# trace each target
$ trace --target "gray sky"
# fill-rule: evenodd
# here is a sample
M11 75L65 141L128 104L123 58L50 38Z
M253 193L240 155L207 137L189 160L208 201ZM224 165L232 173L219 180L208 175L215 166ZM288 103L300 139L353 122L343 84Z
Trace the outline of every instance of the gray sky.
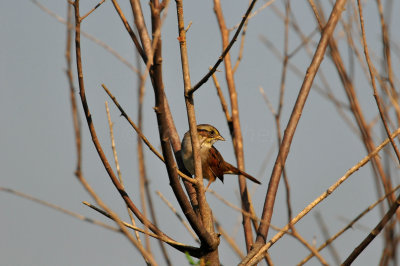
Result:
M21 191L89 217L113 224L81 203L87 201L94 203L74 176L76 158L64 54L66 30L65 26L41 10L30 1L0 1L0 34L1 38L0 61L0 123L2 127L0 141L1 186ZM123 236L12 195L2 191L0 195L0 256L2 265L145 265L138 252ZM256 212L260 216L277 149L274 119L258 90L262 86L275 108L277 104L282 64L260 40L260 36L268 37L282 53L284 33L283 23L269 7L249 22L242 61L235 76L239 100L240 116L244 140L246 171L262 181L261 187L249 183ZM366 155L364 146L339 115L334 106L317 92L312 90L300 121L287 162L287 170L291 187L293 214L298 213ZM83 67L88 101L100 140L110 161L112 156L104 103L109 102L120 163L127 190L139 207L138 172L136 150L136 135L106 96L100 85L104 83L110 89L133 120L137 122L137 75L98 45L83 37L82 42ZM376 200L375 184L368 164L356 173L331 196L320 205L297 225L299 232L305 239L318 245L324 241L315 219L315 211L320 211L332 235ZM192 84L196 83L214 63L221 52L221 40L211 1L191 1L184 2L185 23L193 22L187 34ZM163 67L165 88L178 131L181 137L188 128L184 103L176 20L175 2L171 1L168 15L163 28ZM109 0L82 22L82 30L106 43L132 64L136 64L134 48ZM162 230L180 242L196 245L184 228L155 193L160 190L178 210L178 205L170 188L165 168L151 152L145 149L146 163L153 199ZM123 202L112 185L94 149L86 124L82 119L83 149L83 174L105 202L127 220ZM235 163L231 138L211 79L195 95L197 122L213 124L228 141L215 144L228 162ZM292 265L308 255L308 251L297 241L287 235L269 250L275 265ZM210 194L207 194L213 213L244 249L240 215ZM377 111L372 92L358 64L353 75L362 107L369 122L376 116ZM370 49L376 56L381 57L379 22L374 1L367 1L364 12ZM154 111L154 93L148 83L144 105L144 132L150 141L159 149L159 142ZM367 234L364 229L356 227L336 240L335 245L343 261ZM302 81L293 72L288 72L282 121L285 127ZM309 34L315 29L315 20L306 1L292 1L292 10L305 33ZM226 176L224 185L217 180L211 187L226 199L239 206L237 176ZM239 22L247 7L247 1L221 1L227 25L231 27ZM327 55L321 67L335 96L347 103L343 88ZM382 249L382 240L377 238L356 261L354 265L377 265ZM272 224L282 228L287 221L284 185L280 184ZM222 239L220 251L221 261L224 265L235 265L239 260ZM42 1L42 4L62 17L66 16L66 1ZM291 60L304 74L311 60L302 49ZM371 230L379 220L377 208L359 222ZM175 265L186 263L184 255L168 247L169 253ZM291 30L289 50L295 49L301 41ZM224 67L217 74L226 97L227 87L224 78ZM97 1L82 1L82 14L91 9ZM153 245L157 260L163 265L158 245ZM325 249L321 254L333 265L333 260L329 252ZM266 167L262 167L264 160L272 148L273 154ZM232 50L232 59L236 61L239 41ZM399 16L392 16L392 25L400 25ZM343 56L348 67L347 47L343 46ZM393 30L391 36L397 44L400 36ZM376 129L376 140L383 140L381 131ZM119 4L128 12L128 0ZM398 173L394 171L393 183L397 185ZM276 6L283 11L282 1L276 1ZM312 259L308 265L319 265L318 260ZM399 10L399 3L394 1L393 10ZM337 36L343 33L340 26L336 31ZM313 41L318 42L319 34L314 34ZM398 66L398 57L393 57L394 65ZM147 2L142 2L143 9L147 8ZM256 10L265 2L259 1ZM322 85L318 77L314 82ZM276 233L270 230L269 238ZM329 5L325 2L325 13Z

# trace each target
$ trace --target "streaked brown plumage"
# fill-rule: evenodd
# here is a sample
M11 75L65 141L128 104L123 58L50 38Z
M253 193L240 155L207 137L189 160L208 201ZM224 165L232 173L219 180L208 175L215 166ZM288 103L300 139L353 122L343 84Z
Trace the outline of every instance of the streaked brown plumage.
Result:
M233 174L242 175L254 182L258 184L262 184L258 180L245 172L226 162L218 151L213 145L217 140L225 140L219 133L215 127L207 124L201 124L197 126L198 137L200 142L200 152L202 167L203 178L210 180L209 181L206 190L210 185L213 182L218 178L223 182L224 180L224 174ZM194 165L191 141L189 132L186 132L182 141L182 149L181 151L184 164L187 170L194 176Z

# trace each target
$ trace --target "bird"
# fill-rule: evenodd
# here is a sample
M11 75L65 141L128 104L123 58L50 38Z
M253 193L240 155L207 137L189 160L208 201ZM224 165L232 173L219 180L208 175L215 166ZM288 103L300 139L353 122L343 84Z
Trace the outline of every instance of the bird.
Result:
M200 145L200 153L203 178L208 179L208 183L206 189L206 191L213 182L218 178L224 183L224 174L232 174L241 175L258 184L262 184L258 180L245 172L240 170L224 160L220 153L213 145L217 140L225 141L225 140L214 126L207 124L199 124L197 127L197 132ZM181 146L181 153L184 165L191 175L194 175L194 164L191 137L189 130L184 135Z

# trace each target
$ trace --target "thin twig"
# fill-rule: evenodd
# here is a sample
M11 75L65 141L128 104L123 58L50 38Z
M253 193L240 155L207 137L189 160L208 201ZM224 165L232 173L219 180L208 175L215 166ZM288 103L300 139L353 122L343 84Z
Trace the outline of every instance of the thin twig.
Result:
M124 226L125 226L134 230L142 233L157 239L163 241L168 244L175 246L179 246L190 249L192 247L176 241L172 241L159 236L159 235L149 232L137 227L125 222L122 222ZM85 201L84 200L83 204L89 207L107 217L113 220L112 216L103 210Z
M297 216L292 219L291 224L295 224L303 218L307 214L316 206L324 200L330 195L345 181L354 173L366 164L373 158L377 156L378 152L384 148L391 140L387 139L378 146L370 153L355 165L348 170L339 180L332 185L323 193L317 198L302 210ZM244 260L238 265L254 265L263 258L263 254L275 243L290 230L290 225L288 224L270 240L255 252L250 254L251 256L250 260L246 262L248 264L244 264ZM392 138L397 137L400 133L400 127L392 134Z
M67 31L66 46L65 55L67 66L66 73L69 85L69 89L71 108L75 138L76 152L77 159L76 168L75 172L81 172L82 158L81 135L81 127L77 105L76 101L74 81L73 82L72 61L72 50L73 30L73 26L72 22L73 18L73 7L68 3L67 24L66 22L67 27Z
M291 232L290 234L297 239L308 249L314 254L320 262L321 264L326 266L329 265L326 261L313 246L308 243L297 231L297 230L293 228L295 227L291 227Z
M86 98L82 67L80 41L80 30L75 30L75 47L78 77L80 92L81 102L84 110L87 123L92 139L93 143L102 162L111 180L125 202L135 214L139 220L147 226L158 235L166 239L171 239L158 228L145 218L139 210L131 200L127 193L123 188L118 180L109 163L99 142L93 123ZM96 202L112 216L128 238L141 252L145 258L147 260L155 265L156 264L153 258L147 254L147 252L140 247L135 239L130 234L123 225L117 215L110 211L98 197ZM76 28L80 29L79 15L79 0L75 0L74 4L75 12L75 18ZM200 250L195 248L187 251L194 256L199 256ZM78 176L89 192L90 188L88 184L84 184L87 181ZM93 190L91 190L90 194L95 195ZM175 247L178 249L181 247Z
M213 190L214 189L209 188L208 191L216 197L216 198L229 207L237 211L243 215L248 217L255 221L260 222L261 220L260 218L256 216L254 212L247 212L245 211L241 208L237 206L223 198L223 197ZM280 228L271 224L272 225L270 225L273 230L278 231L282 230L282 228Z
M320 228L325 239L329 239L330 235L328 228L320 212L316 212L315 217L318 224ZM341 260L338 252L332 243L328 247L328 249L330 253L334 260L335 264L336 265L340 265ZM318 251L320 251L319 248Z
M73 5L75 12L75 28L77 29L75 32L75 43L76 61L79 85L81 101L84 111L86 119L92 138L92 140L109 176L125 201L126 203L141 221L143 221L143 217L131 200L117 179L108 162L98 140L96 132L93 125L91 115L86 99L82 67L80 40L80 20L79 9L80 7L79 0L75 0ZM154 258L149 254L143 248L124 226L118 216L108 208L105 204L96 194L84 178L81 172L76 172L77 177L85 188L92 196L101 207L109 213L123 232L124 234L130 241L141 253L144 259L154 265L156 265ZM166 236L157 227L152 226L152 230L156 232L161 236Z
M395 188L389 193L385 195L376 201L376 202L369 206L358 215L350 222L344 227L335 234L328 239L319 247L318 246L318 251L320 251L330 244L346 231L349 229L353 228L357 221L359 221L365 215L383 201L390 195L396 191L400 188L400 185L399 185ZM303 265L314 256L313 254L309 254L306 258L301 261L298 265L299 266Z
M290 148L292 140L294 135L310 90L314 79L321 63L324 57L328 42L332 35L342 11L346 0L337 0L333 9L329 20L324 29L319 43L302 85L295 105L292 111L290 119L286 128L280 149L276 159L274 167L271 176L267 194L264 205L264 210L262 216L262 221L259 228L256 243L257 247L254 247L247 257L252 260L253 254L256 254L258 249L263 246L267 238L270 220L271 220L277 191L280 179ZM248 263L247 258L242 263Z
M334 38L329 38L329 47L330 57L334 64L340 77L342 83L347 97L350 104L351 111L357 123L357 125L361 134L362 140L368 153L370 153L375 150L375 145L372 136L371 128L368 128L367 123L361 108L354 85L347 71L341 55L339 51L338 44ZM378 157L373 157L371 166L373 170L376 185L375 187L380 198L382 194L381 189L381 183L383 187L386 194L387 193L392 190L392 186L390 178L387 178L385 171L380 158ZM313 8L315 16L318 17L318 22L321 32L325 32L324 20L325 22L323 11L319 15L318 10ZM395 200L394 194L393 196L387 198L388 202L391 205ZM398 219L400 219L400 212L398 215ZM313 0L308 1L313 3Z
M102 0L102 1L97 4L97 5L93 7L93 9L88 12L88 13L81 17L80 16L80 21L82 21L94 11L101 5L106 1L104 0Z
M368 48L366 40L364 24L364 19L363 15L362 6L359 0L357 0L358 4L359 16L361 27L364 52L366 59L370 75L370 79L373 89L374 95L378 108L387 136L390 138L391 144L399 162L400 164L400 153L394 141L390 136L391 136L390 130L387 124L383 109L381 100L377 91L374 72L372 70L372 63L370 59Z
M139 0L130 0L133 15L134 19L134 23L138 31L140 39L142 44L141 46L143 49L145 56L147 59L144 60L146 64L149 63L147 64L153 65L153 54L154 54L151 43L151 39L147 30L143 14Z
M217 61L212 68L195 86L189 90L187 96L191 95L205 83L217 69L219 65L220 65L231 48L236 40L242 28L255 4L257 0L252 0L244 16L243 17L241 22L230 42L226 47Z
M19 197L21 197L45 206L51 208L68 215L83 221L97 225L116 232L121 232L118 228L111 226L102 222L85 216L71 211L54 204L37 198L32 196L13 189L8 188L4 187L0 187L0 191L2 191L10 193Z
M233 68L233 73L235 73L237 69L238 68L243 56L244 44L248 24L248 20L247 20L244 25L243 30L241 35L241 39L239 51L238 57L235 64ZM214 74L213 75L214 77Z
M126 29L132 40L133 41L138 52L141 56L144 62L147 62L147 57L136 36L126 19L125 16L120 8L118 3L116 0L112 0L112 2L116 11L120 17L120 18Z
M121 113L121 114L129 123L149 148L161 161L165 162L164 158L148 140L137 126L130 118L126 113L117 100L111 93L108 89L103 83L102 85L103 88L112 100ZM179 175L186 180L191 183L196 184L196 180L186 175L177 169Z
M197 243L200 243L199 239L190 227L190 226L176 210L173 206L164 196L160 191L156 191L157 194L162 200L170 209L176 216L180 222L181 222Z
M104 49L108 52L110 53L134 72L137 73L138 71L131 63L119 54L112 48L103 42L92 35L89 34L84 31L80 30L81 33L85 38L87 38ZM72 29L79 30L75 28L75 25L74 25L70 22L68 22L63 18L52 11L43 5L41 4L36 0L30 0L43 11L50 15L51 16L61 23L62 23L66 25ZM70 6L72 5L67 4Z
M228 51L225 56L224 60L225 70L225 78L227 83L231 108L232 122L227 121L231 134L238 167L240 170L244 170L244 161L243 140L240 123L239 114L239 106L237 96L236 87L230 53ZM214 0L214 10L218 23L221 34L222 44L222 48L223 50L230 45L229 40L229 35L222 10L220 0ZM248 193L246 181L244 177L239 175L239 187L242 207L245 212L250 212L252 203L249 193ZM253 243L253 234L249 217L243 215L243 227L245 238L246 248L249 252ZM254 0L250 5L254 4Z
M394 78L393 76L393 72L391 54L391 50L388 25L386 24L382 5L381 0L377 0L378 9L382 31L382 38L384 57L384 61L386 64L386 69L388 76L388 80L391 90L391 94L389 94L389 98L391 99L392 103L395 108L398 122L398 125L400 125L400 118L399 95L397 91L396 91ZM388 3L387 6L389 7L392 3ZM391 10L390 8L387 10ZM385 87L387 86L382 86Z
M180 54L184 87L184 91L186 110L189 126L189 128L193 150L194 170L195 178L197 182L194 186L198 203L198 209L200 216L201 223L207 234L198 235L201 241L206 241L201 245L206 245L208 250L207 254L202 259L203 261L207 261L212 264L216 264L219 260L218 255L218 249L219 239L215 232L212 219L212 213L207 201L206 200L204 188L200 154L200 145L197 133L197 126L194 106L193 95L188 93L191 87L188 53L186 43L186 35L184 17L183 4L183 0L176 0L176 7L178 22L178 26Z
M390 220L396 212L400 205L400 194L385 215L382 219L370 233L354 250L342 264L344 266L349 265L353 264L352 263L361 253L375 238L382 230L385 227L386 223L390 221Z
M213 78L214 84L217 90L217 91L220 101L222 109L225 114L226 122L227 120L228 124L232 122L232 120L231 116L229 112L228 106L224 97L219 83L215 74L215 72L212 76Z
M241 259L245 258L243 253L239 247L236 242L231 236L228 232L226 232L218 221L219 220L215 219L215 224L218 231L222 236L223 238L237 255Z
M107 102L106 100L105 105L110 132L111 146L113 152L114 160L117 172L118 178L122 186L124 187L124 185L121 172L116 149L114 136L113 129L113 124L111 120L111 117ZM132 225L136 226L135 221L131 212L128 206L127 207L126 205L128 214L132 223ZM141 245L142 243L139 234L135 231L136 238Z
M267 2L266 3L249 15L247 21L254 17L264 9L273 3L276 0L271 0ZM240 25L240 23L239 23L234 26L231 28L227 30L232 31L233 31L233 30L238 28Z

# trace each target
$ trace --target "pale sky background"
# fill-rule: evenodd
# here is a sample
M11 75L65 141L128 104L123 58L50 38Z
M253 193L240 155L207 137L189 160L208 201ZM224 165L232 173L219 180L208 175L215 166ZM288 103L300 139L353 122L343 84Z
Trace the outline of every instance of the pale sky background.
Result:
M2 127L0 138L0 186L14 189L53 203L91 218L114 224L80 202L85 201L94 202L74 176L76 158L67 80L64 72L66 65L64 56L66 27L41 10L30 1L0 1L0 123ZM0 265L146 265L137 251L123 236L7 193L0 192ZM259 187L249 183L256 212L260 216L276 152L276 133L273 118L259 91L262 86L276 109L282 65L260 40L260 36L268 37L282 53L284 33L282 22L269 7L249 21L244 50L244 57L235 76L239 100L240 116L244 139L246 171L264 183ZM295 136L287 162L287 171L291 187L291 196L294 215L298 213L366 155L364 145L339 116L333 105L313 89L310 94ZM112 156L104 103L109 102L120 163L127 190L134 202L139 206L138 172L136 150L136 135L103 91L100 84L106 84L133 120L137 122L137 76L122 63L92 41L82 37L83 68L88 101L100 141L110 161ZM369 164L357 172L336 191L297 225L298 232L310 242L319 245L325 241L315 219L315 212L320 211L332 235L377 199ZM221 39L211 1L184 0L185 23L193 22L187 34L192 84L196 83L215 62L221 52ZM188 128L184 103L176 20L175 2L171 1L162 34L163 46L163 67L165 88L178 131L181 137ZM145 148L146 163L152 194L161 230L178 241L196 245L184 228L155 192L160 191L179 210L178 205L170 188L164 165L149 150ZM136 61L132 43L110 1L107 1L82 23L82 29L107 44L134 65ZM85 121L82 118L83 162L83 175L105 202L127 220L123 202L110 181L94 149ZM231 138L211 79L195 95L197 122L214 124L228 141L215 144L226 160L235 164ZM216 217L244 250L241 216L207 192L207 197ZM294 265L309 253L300 243L286 236L269 250L275 265ZM366 1L364 12L370 51L381 58L380 28L375 1ZM353 75L360 101L368 121L376 117L377 111L372 92L358 64ZM160 149L154 109L154 94L148 83L144 105L144 133L155 146ZM333 242L343 261L369 232L356 226ZM289 70L287 77L282 123L283 128L286 124L302 81ZM315 21L307 1L292 1L292 10L304 33L309 34L315 29ZM248 1L230 0L221 2L228 27L238 24L247 7ZM218 181L210 187L230 201L239 206L237 176L226 176L224 185ZM360 256L353 265L377 265L382 249L382 239L378 236ZM343 88L328 56L321 66L335 95L347 103ZM284 187L282 182L278 192L272 223L280 228L288 222ZM234 265L240 261L222 238L220 250L221 264ZM62 17L66 17L66 1L40 0L42 4ZM303 49L290 60L305 73L311 61ZM379 220L378 208L361 219L360 224L371 230ZM171 248L167 248L174 265L188 265L184 255ZM400 25L399 2L394 0L391 26ZM222 65L217 75L226 97L227 90ZM299 38L290 31L290 52L300 44ZM91 9L98 1L82 1L82 15ZM157 243L153 248L157 261L164 266ZM395 43L399 44L399 35L395 26L390 35ZM395 75L399 73L399 57L393 56ZM262 167L264 159L272 148L273 154L266 167ZM125 13L129 14L129 1L119 1ZM333 265L333 259L326 248L321 254ZM341 46L345 63L349 65L346 46ZM236 61L239 42L232 49L232 59ZM398 184L399 172L395 170L392 177L393 183ZM283 11L283 2L276 0L276 6ZM325 13L330 9L329 1L324 1ZM376 129L377 139L383 140L382 132ZM307 265L320 265L315 257ZM142 1L143 9L148 10L147 1ZM335 33L344 37L340 26ZM312 41L318 41L320 34L315 34ZM266 2L258 1L256 10ZM322 84L317 77L314 83ZM269 238L276 233L270 230Z

